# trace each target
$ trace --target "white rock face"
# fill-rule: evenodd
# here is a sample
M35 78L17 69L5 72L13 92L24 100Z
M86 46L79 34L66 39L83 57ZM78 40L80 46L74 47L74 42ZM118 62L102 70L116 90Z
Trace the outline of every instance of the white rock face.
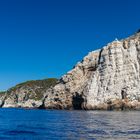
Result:
M26 86L20 86L22 87L18 88L17 89L6 93L5 96L6 94L3 105L1 106L4 108L38 108L43 105L42 97L38 97L37 92L36 94L36 89L39 87L34 86L34 89L30 87Z
M101 49L96 51L91 52L80 62L78 62L74 68L61 78L58 84L56 84L57 82L50 84L52 80L43 82L42 80L36 83L33 82L25 84L20 84L11 90L1 94L0 99L0 107L14 107L31 108L64 109L84 109L89 110L91 109L114 110L112 109L119 110L131 109L140 110L140 31L134 35L126 39L120 41L116 40L108 44Z
M140 109L140 32L128 38L120 41L116 40L111 43L107 44L103 49L91 52L83 59L83 61L78 63L75 68L62 77L59 84L57 84L54 88L50 89L46 92L45 106L46 108L69 109L106 109L104 110L111 109Z
M35 80L29 81L22 83L19 84L14 87L13 87L6 91L0 93L0 107L7 108L11 107L12 108L44 108L44 102L45 94L44 94L46 90L50 88L52 86L56 85L56 84L58 80L53 78L48 78L50 79L39 80Z

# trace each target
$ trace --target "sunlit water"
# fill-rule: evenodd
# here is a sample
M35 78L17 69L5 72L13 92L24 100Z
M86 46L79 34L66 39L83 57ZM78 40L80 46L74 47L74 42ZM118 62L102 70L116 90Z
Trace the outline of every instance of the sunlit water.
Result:
M59 111L33 110L11 109L0 109L0 140L56 140L91 140L129 140L140 140L140 112L116 112L94 111Z

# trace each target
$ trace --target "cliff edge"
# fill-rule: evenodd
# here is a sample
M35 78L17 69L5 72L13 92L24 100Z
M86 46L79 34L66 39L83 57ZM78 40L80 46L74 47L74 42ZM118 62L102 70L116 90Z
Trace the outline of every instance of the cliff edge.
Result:
M116 40L108 44L101 49L96 51L90 52L82 61L77 63L77 64L74 68L61 78L59 83L54 87L49 89L46 93L45 103L45 108L66 109L71 109L100 110L124 110L129 109L140 110L140 32L138 31L137 33L123 40Z

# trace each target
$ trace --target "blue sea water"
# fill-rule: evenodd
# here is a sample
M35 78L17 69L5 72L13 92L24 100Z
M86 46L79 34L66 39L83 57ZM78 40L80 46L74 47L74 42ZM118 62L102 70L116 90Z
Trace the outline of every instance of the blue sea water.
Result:
M136 111L130 112L126 112L92 111L66 111L48 110L35 110L13 109L0 109L0 140L140 140L140 112Z

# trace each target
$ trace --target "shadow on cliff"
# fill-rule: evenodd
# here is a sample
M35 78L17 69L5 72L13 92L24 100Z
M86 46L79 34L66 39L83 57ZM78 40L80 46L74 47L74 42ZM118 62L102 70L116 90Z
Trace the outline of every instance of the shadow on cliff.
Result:
M82 105L84 101L83 97L81 96L83 95L79 95L77 92L73 97L72 103L73 107L73 109L77 110L81 110L82 109Z

